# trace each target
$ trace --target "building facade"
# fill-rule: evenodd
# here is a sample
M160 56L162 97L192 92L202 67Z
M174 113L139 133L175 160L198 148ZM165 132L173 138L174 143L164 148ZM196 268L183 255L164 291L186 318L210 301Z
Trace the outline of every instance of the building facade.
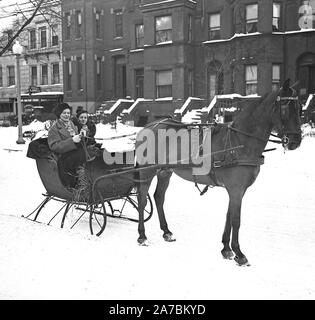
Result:
M243 95L262 95L278 88L285 79L290 78L302 99L307 99L308 94L315 93L315 1L285 0L170 0L166 1L150 0L63 0L62 5L64 92L66 101L75 107L81 105L92 112L105 101L128 97L161 100L170 100L170 111L172 111L172 101L183 102L191 95L205 100L208 105L216 94L237 93Z
M62 50L61 29L61 19L51 17L50 21L39 15L21 34L18 39L20 43L24 48L24 52L20 57L20 78L21 84L22 106L29 105L37 106L41 105L50 112L56 102L56 97L62 98L63 94ZM16 114L15 102L17 94L16 89L17 72L16 67L16 57L10 51L0 57L0 117L4 117L10 114ZM36 94L30 94L36 92Z

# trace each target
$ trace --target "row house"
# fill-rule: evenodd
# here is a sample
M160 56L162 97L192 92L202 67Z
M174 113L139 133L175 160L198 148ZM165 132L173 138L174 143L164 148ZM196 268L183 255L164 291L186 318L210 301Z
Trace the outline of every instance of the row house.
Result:
M56 102L63 98L63 75L62 68L63 66L61 57L62 53L61 26L61 19L51 17L49 21L38 15L34 20L20 35L18 39L24 50L20 58L20 69L22 102L22 106L31 105L35 106L42 105L46 111L50 112L54 106ZM0 58L0 118L10 114L16 114L16 109L14 105L16 98L16 58L10 50ZM38 92L34 95L29 94L34 91Z
M315 1L285 0L164 0L63 0L62 5L63 59L65 100L74 106L83 105L90 111L94 111L103 101L129 97L133 99L140 98L158 100L170 100L169 108L172 112L172 102L184 101L191 96L202 98L207 105L216 94L237 93L243 95L262 95L278 88L285 79L290 78L302 99L306 99L309 93L315 92L315 32L314 25Z

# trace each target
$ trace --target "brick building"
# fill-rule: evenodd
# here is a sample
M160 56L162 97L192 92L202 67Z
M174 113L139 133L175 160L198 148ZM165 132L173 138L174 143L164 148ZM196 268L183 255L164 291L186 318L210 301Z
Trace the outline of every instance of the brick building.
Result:
M63 98L63 82L62 61L61 56L62 52L61 29L61 19L51 17L49 21L41 16L37 16L34 20L20 35L18 39L20 43L24 48L24 51L20 58L20 67L22 106L29 105L37 106L40 105L50 111L58 100ZM12 114L16 114L16 109L14 105L16 98L16 57L9 51L0 57L0 119ZM31 95L29 90L30 86L41 92ZM54 10L58 10L57 6Z
M102 102L126 97L159 100L172 100L162 106L171 112L190 96L201 98L206 106L216 94L237 93L243 95L261 95L277 88L284 79L289 77L303 99L315 90L315 1L285 0L167 0L64 0L62 4L63 24L63 55L65 100L74 106L83 105L90 111L94 111Z

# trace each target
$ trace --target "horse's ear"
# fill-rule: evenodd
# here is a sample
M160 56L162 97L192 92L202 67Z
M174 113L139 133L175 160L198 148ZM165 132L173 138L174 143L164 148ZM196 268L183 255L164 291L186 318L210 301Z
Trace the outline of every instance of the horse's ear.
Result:
M284 91L288 91L290 87L290 78L289 78L286 80L285 81L283 85L283 89Z

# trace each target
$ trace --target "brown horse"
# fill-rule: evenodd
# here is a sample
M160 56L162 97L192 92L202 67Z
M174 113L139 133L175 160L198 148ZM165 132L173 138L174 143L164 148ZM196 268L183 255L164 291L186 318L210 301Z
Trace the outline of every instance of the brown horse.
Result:
M153 178L157 175L157 186L154 195L163 236L166 241L175 241L174 237L167 224L163 207L166 192L172 172L184 179L203 185L224 187L227 191L229 196L229 204L222 241L224 246L221 252L225 259L234 259L240 265L248 265L248 260L241 250L239 242L239 232L242 200L247 188L253 184L259 174L260 166L263 162L263 153L272 131L280 138L279 142L288 150L293 150L299 147L301 142L300 115L300 108L294 91L287 80L278 93L272 93L262 98L257 102L241 111L232 123L216 126L212 129L211 142L211 169L209 173L204 175L194 175L193 167L187 166L162 169L150 168L140 171L140 183L138 187L139 219L138 230L139 234L138 243L146 246L147 240L145 233L143 210L146 204L146 196ZM156 137L160 129L171 129L178 130L183 125L171 119L165 119L149 124L145 129L151 129ZM162 146L157 143L155 147L156 155ZM137 153L137 162L141 160ZM231 247L229 241L232 233ZM136 146L139 146L139 141Z

